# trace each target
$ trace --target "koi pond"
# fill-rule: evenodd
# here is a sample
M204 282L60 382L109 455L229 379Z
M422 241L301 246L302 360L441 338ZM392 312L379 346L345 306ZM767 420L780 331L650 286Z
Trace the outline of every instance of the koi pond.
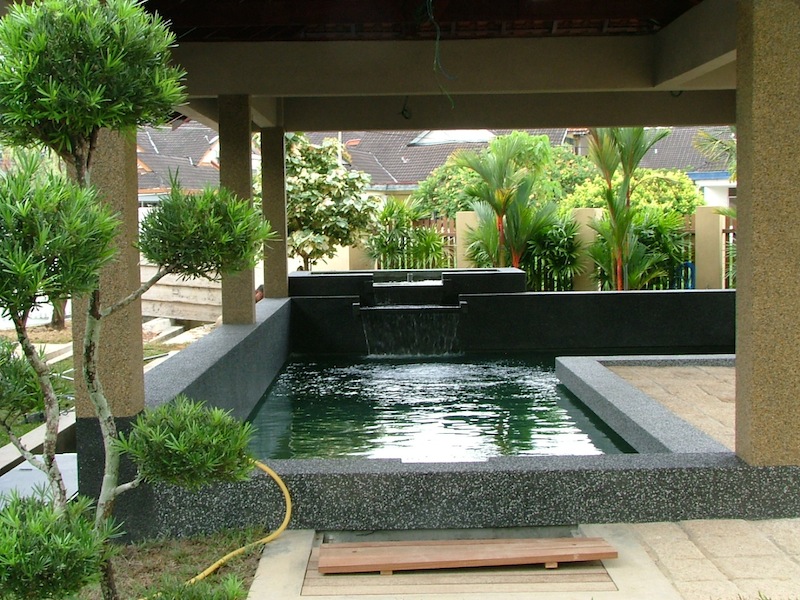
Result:
M297 359L288 363L256 407L250 419L256 429L252 450L260 459L311 458L370 458L399 459L405 462L459 462L478 461L499 456L564 455L589 455L634 452L627 444L575 398L555 377L552 357L516 356L504 357L366 358Z

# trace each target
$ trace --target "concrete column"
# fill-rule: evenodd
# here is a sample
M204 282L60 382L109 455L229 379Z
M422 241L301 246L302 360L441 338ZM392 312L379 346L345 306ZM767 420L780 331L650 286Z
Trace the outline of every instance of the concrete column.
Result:
M722 231L725 225L725 217L718 213L718 207L712 206L697 207L695 214L695 249L696 289L724 289L725 246Z
M578 225L579 229L577 237L584 247L584 252L581 256L579 262L584 268L584 273L575 277L573 281L573 290L578 291L599 291L599 284L593 279L591 275L594 270L594 263L586 250L593 243L597 236L597 232L590 227L590 223L603 217L603 209L595 208L578 208L573 210L573 217Z
M102 271L100 282L102 305L107 306L131 293L140 286L139 254L135 247L138 237L138 191L135 141L119 134L103 131L100 136L91 171L91 183L99 189L101 199L120 217L121 223L116 241L119 252L116 260ZM99 373L114 414L118 417L129 417L138 414L144 407L144 398L141 303L137 300L126 308L103 320L99 353ZM86 299L73 299L73 344L76 373L81 373L83 338L86 322ZM79 419L95 419L95 414L82 378L78 375L75 379L76 387L76 414Z
M796 226L797 203L797 133L800 128L800 70L796 61L800 53L800 3L796 0L752 0L738 2L737 81L738 194L737 271L736 451L741 458L753 465L800 465L800 401L800 371L797 367L800 354L800 234Z
M473 268L476 266L466 256L466 251L469 244L467 240L468 232L472 229L477 228L478 222L476 213L473 211L459 211L456 215L456 267L461 269L468 268Z
M261 129L262 203L262 211L265 219L270 222L273 230L278 234L279 238L269 243L265 251L264 268L264 279L265 297L280 298L288 296L287 233L285 172L285 131L281 127Z
M220 185L227 188L243 199L252 199L252 185L251 118L249 97L245 95L219 96L220 172ZM255 322L254 292L255 282L253 270L242 272L222 275L222 316L224 324L247 324Z

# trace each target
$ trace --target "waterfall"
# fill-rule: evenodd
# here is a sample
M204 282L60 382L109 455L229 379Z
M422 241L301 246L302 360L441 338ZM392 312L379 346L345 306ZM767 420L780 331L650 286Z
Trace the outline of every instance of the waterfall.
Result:
M369 355L413 356L433 356L458 353L460 349L458 340L459 306L425 305L383 305L371 307L361 307L359 311L367 344Z

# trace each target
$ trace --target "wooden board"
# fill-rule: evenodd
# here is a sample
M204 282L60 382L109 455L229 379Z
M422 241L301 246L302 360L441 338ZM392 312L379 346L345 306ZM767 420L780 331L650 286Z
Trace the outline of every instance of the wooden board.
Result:
M461 540L431 541L393 541L385 542L324 544L320 545L318 571L324 574L377 572L389 574L395 571L517 565L544 564L550 568L556 567L558 563L588 561L615 558L619 555L616 550L602 538L537 538L529 539Z

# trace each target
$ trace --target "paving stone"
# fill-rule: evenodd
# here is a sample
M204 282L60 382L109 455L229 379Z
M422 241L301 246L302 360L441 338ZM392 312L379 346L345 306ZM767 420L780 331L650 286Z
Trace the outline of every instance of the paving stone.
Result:
M734 584L741 590L741 598L749 600L758 600L763 597L773 600L796 600L800 599L800 581L778 581L767 579L755 580L757 579L750 579L746 580L734 580Z
M688 540L688 535L679 524L671 522L653 522L651 523L644 523L631 525L636 534L640 536L644 541L648 543L652 540L683 541Z
M800 519L774 519L772 520L760 521L754 522L754 526L758 528L762 533L766 535L782 550L791 556L800 556Z
M762 557L772 557L776 558L782 556L780 549L767 538L760 534L739 537L733 536L707 536L692 538L695 544L710 558L747 557L757 558Z
M792 560L782 555L761 556L753 555L744 555L740 556L714 557L712 562L730 579L765 579L780 581L784 580L795 581L796 589L800 593L800 567Z
M659 558L657 563L666 574L674 581L724 581L729 578L721 571L716 566L713 562L705 558L678 558L668 555Z
M699 537L718 536L727 536L733 538L738 538L740 542L742 537L753 535L759 536L761 535L757 528L747 521L739 519L720 519L716 520L685 520L680 522L680 526L687 534L690 538L694 539Z
M681 582L676 581L674 584L684 600L733 600L738 598L742 591L736 585L729 581L703 581Z

